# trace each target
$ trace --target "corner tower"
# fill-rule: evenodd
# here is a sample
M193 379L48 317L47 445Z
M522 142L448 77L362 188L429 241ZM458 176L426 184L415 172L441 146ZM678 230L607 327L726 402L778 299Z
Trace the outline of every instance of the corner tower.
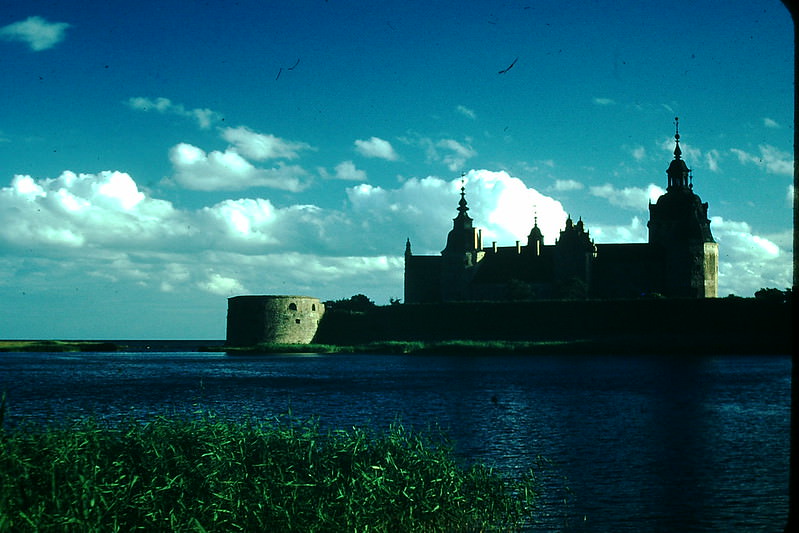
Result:
M702 202L700 197L693 192L692 173L681 156L678 118L675 118L675 142L674 157L667 170L667 192L659 198L655 204L650 203L649 238L649 243L663 254L664 260L661 282L661 290L667 296L701 298L716 297L718 285L718 244L714 241L710 228L710 221L707 216L708 204Z

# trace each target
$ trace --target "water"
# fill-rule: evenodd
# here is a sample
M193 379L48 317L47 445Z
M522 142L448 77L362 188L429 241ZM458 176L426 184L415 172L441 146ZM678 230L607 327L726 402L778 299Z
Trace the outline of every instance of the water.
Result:
M8 394L7 424L33 419L55 421L88 415L114 419L210 409L228 416L272 417L290 411L298 417L318 416L323 425L339 428L367 425L381 429L396 421L422 430L438 425L455 441L457 454L465 460L485 461L511 474L532 467L540 455L551 461L542 474L546 503L539 524L540 530L608 532L671 531L782 531L787 514L791 361L789 356L670 357L546 356L527 357L499 355L471 356L316 355L233 356L191 353L16 354L0 354L0 389Z

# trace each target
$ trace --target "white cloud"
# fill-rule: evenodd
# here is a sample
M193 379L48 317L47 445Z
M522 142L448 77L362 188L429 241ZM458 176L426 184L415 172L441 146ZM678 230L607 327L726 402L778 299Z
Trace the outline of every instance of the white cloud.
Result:
M462 105L458 105L456 108L456 111L461 114L470 119L474 120L476 119L476 115L475 111Z
M648 236L648 230L647 226L640 217L634 216L627 225L592 225L586 228L590 231L592 239L598 244L627 243L638 243L647 242Z
M229 148L223 152L215 151L207 153L198 147L185 143L180 143L170 150L169 157L175 171L173 178L174 182L187 189L208 191L223 190L239 190L255 187L267 187L295 192L305 189L308 185L301 180L307 174L301 167L279 163L277 167L267 169L256 167L239 154L235 149Z
M257 133L245 127L227 128L222 131L222 137L232 145L236 152L252 160L261 161L271 159L298 159L300 150L309 150L313 148L306 143L281 139L273 135Z
M20 41L26 43L34 51L42 51L53 47L65 38L66 31L70 24L61 22L59 23L50 22L38 16L32 16L23 21L13 23L0 28L0 38L11 41Z
M395 161L399 159L398 155L390 143L390 142L374 136L367 140L357 140L354 142L356 151L360 154L366 157L383 159L391 161Z
M584 185L578 181L572 180L563 180L559 179L555 181L552 189L558 192L564 192L584 189Z
M758 146L759 154L755 155L739 149L734 148L730 150L738 159L741 164L753 164L771 174L788 175L793 175L793 159L790 153L782 151L771 145L764 144Z
M414 247L414 253L436 253L444 247L447 233L451 228L451 220L455 217L460 197L461 178L446 181L436 177L406 180L399 189L390 190L375 186L364 184L348 189L348 197L352 206L354 220L362 221L360 227L375 239L380 239L382 234L396 234L397 238L410 237ZM553 243L562 228L567 215L560 202L525 185L523 181L503 171L471 170L465 176L466 197L470 215L483 231L484 246L496 241L501 246L511 245L517 240L525 241L533 225L534 217L538 215L538 223L547 243ZM364 247L371 241L364 238Z
M445 152L440 157L443 163L447 166L450 171L455 171L462 170L467 160L478 154L471 146L463 144L453 139L442 139L435 144L435 147Z
M770 287L782 289L791 285L792 273L791 250L783 250L772 240L754 233L750 225L744 222L726 220L720 217L711 217L711 226L715 240L719 243L719 296L730 294L750 297L760 288Z
M778 129L781 127L779 123L772 119L767 117L766 116L763 120L764 126L768 128Z
M614 105L615 101L614 100L610 98L600 97L594 97L593 99L593 103L597 105L604 106Z
M79 304L73 292L97 291L90 303L112 298L120 308L159 298L185 313L195 312L194 302L201 301L219 312L220 332L224 327L224 301L220 298L243 293L267 294L282 293L306 294L333 299L363 293L383 304L391 297L402 297L402 255L406 237L411 239L414 253L437 255L444 246L460 199L461 179L412 178L391 189L360 183L347 188L347 203L339 210L304 204L279 207L269 199L254 197L225 200L192 210L180 209L140 188L128 173L111 171L85 175L68 171L50 180L19 174L0 193L0 286L31 294L61 294L73 307ZM476 227L483 229L484 245L511 246L515 240L525 241L536 215L547 244L552 244L562 228L567 213L560 202L507 173L473 169L465 175L466 198ZM771 236L757 235L748 224L714 217L712 227L720 246L720 294L752 295L758 287L790 287L791 256L789 235ZM621 226L587 224L597 243L646 241L645 217L636 216ZM619 189L604 187L601 194L625 198L625 202L645 202L654 189ZM192 156L199 162L210 156L201 150Z
M238 294L246 293L247 292L243 285L237 280L233 278L224 276L214 272L209 275L207 279L197 284L199 288L213 294L229 297Z
M126 103L133 109L141 111L155 111L162 114L170 114L187 118L194 120L201 129L208 129L214 124L220 121L222 117L217 113L209 109L205 108L186 109L182 104L173 103L170 99L161 97L155 99L151 99L143 97L132 97Z
M649 184L645 190L637 187L627 187L619 189L610 184L605 184L600 186L593 186L589 188L590 194L607 200L613 205L627 209L635 210L639 211L646 208L649 202L656 202L661 195L665 194L665 190L654 184Z
M366 181L367 177L366 172L357 168L352 161L344 161L335 166L335 179L353 181Z
M148 198L127 173L106 171L95 174L79 174L65 170L58 178L38 180L26 175L18 175L13 178L11 185L0 190L0 241L13 246L63 246L69 248L88 246L100 246L120 248L143 242L169 244L175 237L173 230L181 227L179 215L169 202ZM170 222L177 222L173 228Z
M203 208L199 214L201 218L196 222L198 226L205 229L210 240L217 247L224 249L233 249L239 251L251 251L259 247L264 251L267 246L275 246L280 244L279 238L274 234L278 219L278 212L268 199L253 199L225 200L213 206Z

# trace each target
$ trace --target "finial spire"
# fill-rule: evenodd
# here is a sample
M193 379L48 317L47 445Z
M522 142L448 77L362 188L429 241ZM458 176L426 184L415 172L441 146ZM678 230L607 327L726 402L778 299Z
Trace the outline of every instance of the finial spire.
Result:
M461 197L459 201L458 208L458 215L457 219L469 219L467 212L469 210L465 196L465 177L466 173L463 171L461 178L461 186L460 193Z
M667 170L668 180L667 192L676 189L689 189L689 174L690 170L681 158L682 152L680 147L679 118L675 117L674 121L675 127L675 140L674 159L670 164Z

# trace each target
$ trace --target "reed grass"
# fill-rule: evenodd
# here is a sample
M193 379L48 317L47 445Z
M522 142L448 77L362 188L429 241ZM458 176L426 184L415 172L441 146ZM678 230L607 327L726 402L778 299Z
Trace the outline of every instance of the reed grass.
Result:
M358 428L322 431L317 420L298 420L287 414L265 422L224 420L208 413L192 418L158 418L146 423L133 421L111 426L87 419L67 427L0 428L0 531L309 531L459 531L514 530L531 521L536 507L537 487L532 470L520 479L509 478L481 464L463 466L454 458L451 445L443 438L413 432L396 423L383 433Z

